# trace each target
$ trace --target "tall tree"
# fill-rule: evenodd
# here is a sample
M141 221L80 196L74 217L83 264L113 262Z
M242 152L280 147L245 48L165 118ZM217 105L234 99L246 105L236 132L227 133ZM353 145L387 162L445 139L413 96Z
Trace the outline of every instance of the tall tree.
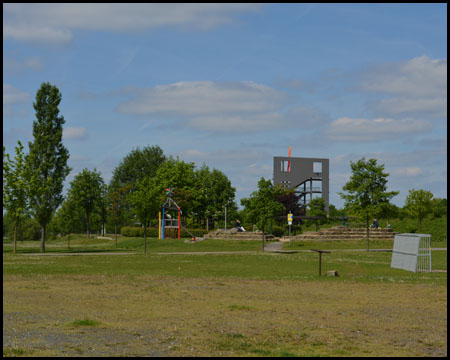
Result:
M258 183L258 190L252 193L249 198L245 198L241 199L241 203L245 208L248 218L258 226L258 229L262 231L262 248L264 252L265 231L268 225L272 223L274 219L284 210L284 206L276 200L276 199L279 194L279 188L273 186L272 181L261 178Z
M204 163L201 168L195 172L195 183L193 193L192 208L197 217L202 219L207 218L216 217L216 219L225 219L225 206L227 210L227 214L235 214L237 210L237 206L234 200L235 196L235 188L231 186L231 183L227 176L221 171L217 169L210 170Z
M42 230L41 243L41 251L45 253L46 227L56 210L63 200L62 190L64 181L71 169L67 164L69 153L62 143L64 117L59 115L59 106L62 97L58 88L47 83L43 83L37 93L33 106L35 110L36 119L33 123L33 131L34 141L29 143L29 154L27 158L27 162L33 175L36 177L36 182L33 182L30 199L32 211L35 218L41 226Z
M165 155L163 154L163 150L158 146L146 146L141 149L138 147L127 154L118 166L114 169L110 184L114 188L124 187L126 185L130 185L130 191L133 191L137 186L137 182L147 176L154 177L159 167L167 160Z
M313 199L308 203L307 207L309 208L308 214L309 216L324 217L324 219L317 220L315 221L316 227L316 231L318 231L318 224L322 225L326 223L327 221L327 213L325 209L325 203L324 198L321 197Z
M117 227L120 221L122 215L125 208L126 200L127 202L126 196L128 192L131 185L124 185L126 186L115 188L111 188L107 194L107 211L113 221L114 225L115 243L116 248L117 246Z
M406 199L405 204L405 210L408 215L412 217L417 219L419 224L419 232L423 231L422 230L422 224L423 220L428 214L432 213L433 201L433 195L430 191L422 190L417 190L411 189Z
M100 173L95 170L91 171L84 169L81 173L77 174L70 184L70 187L67 195L72 199L83 209L85 217L86 225L87 237L90 237L90 223L91 217L94 211L99 211L102 200L104 181Z
M74 231L77 226L81 225L80 223L79 208L76 200L71 197L67 197L67 198L57 212L54 219L57 224L58 231L62 233L68 235L68 247L70 250L70 236Z
M158 189L155 185L155 181L154 178L146 177L138 182L136 190L129 195L130 202L133 206L137 216L140 221L144 226L144 253L146 253L147 244L146 243L146 239L147 235L146 231L152 217L156 217L160 206L158 195Z
M348 193L339 192L338 194L344 199L346 207L365 217L366 221L367 237L367 251L369 251L369 217L376 214L380 211L381 205L388 203L391 198L400 193L396 191L387 192L387 178L389 174L384 172L384 165L377 165L377 159L370 159L366 161L364 157L356 162L350 162L352 173L348 182L343 186L343 190Z
M13 219L14 225L14 255L16 252L16 244L17 232L20 221L27 211L28 207L28 196L30 181L30 175L29 170L25 161L25 157L23 153L23 146L19 140L18 145L15 149L16 153L14 160L11 160L9 154L5 153L5 147L3 147L3 206Z
M181 207L183 214L190 214L193 210L195 205L193 200L195 192L195 163L187 163L178 159L169 159L160 166L155 176L155 185L158 189L158 193L160 197L160 205L162 205L165 199L165 189L171 187L173 191L172 199Z

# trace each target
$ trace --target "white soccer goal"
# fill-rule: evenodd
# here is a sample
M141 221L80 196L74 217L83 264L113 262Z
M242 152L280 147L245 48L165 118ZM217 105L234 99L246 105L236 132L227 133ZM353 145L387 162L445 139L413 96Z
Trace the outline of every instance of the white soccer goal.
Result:
M427 234L396 234L395 237L391 263L391 268L397 268L415 272L432 272L431 247L431 235Z

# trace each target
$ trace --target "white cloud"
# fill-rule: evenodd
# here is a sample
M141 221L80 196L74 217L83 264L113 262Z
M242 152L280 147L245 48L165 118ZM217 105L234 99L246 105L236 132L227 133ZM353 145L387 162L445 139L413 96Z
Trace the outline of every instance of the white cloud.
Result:
M396 120L388 118L377 118L372 120L364 118L356 118L342 117L332 122L329 127L325 129L325 135L329 140L340 141L362 142L367 141L380 141L387 139L397 138L403 135L410 134L419 133L431 130L431 124L425 120L406 119Z
M445 97L423 98L418 98L396 97L394 98L382 99L375 105L375 109L381 113L396 114L410 114L410 115L422 113L427 113L439 117L446 117L447 113L447 101Z
M3 25L3 38L11 38L15 40L21 41L32 42L58 44L62 44L70 42L72 38L72 34L69 30L52 28L47 26L31 26L27 24L21 24L17 25Z
M78 29L113 31L139 31L166 26L183 26L203 30L207 30L228 22L232 22L236 15L246 12L259 10L260 4L223 4L219 3L205 4L173 4L135 3L131 4L117 3L78 3L74 4L64 3L50 4L4 4L4 37L12 38L21 41L28 41L62 43L70 41L72 37L71 30Z
M432 116L445 117L447 110L447 59L431 59L426 56L422 56L403 62L385 64L374 67L364 74L361 81L361 88L366 91L379 93L392 96L381 100L375 103L374 110L379 113L386 114L403 114L426 113Z
M293 124L297 124L303 128L310 129L319 127L329 121L329 116L316 109L299 106L295 106L289 110L287 115Z
M88 138L88 134L86 128L81 127L79 128L72 127L68 127L63 129L63 135L64 139L80 140L84 140Z
M266 113L268 114L246 115L214 115L194 118L187 122L187 126L201 130L216 132L233 133L238 134L242 132L255 132L265 131L278 128L281 124L285 125L285 120L279 113Z
M391 173L392 175L403 176L410 176L412 177L422 175L423 173L422 169L417 167L408 167L404 168L398 168L394 169Z
M280 103L283 99L283 95L275 90L267 86L249 81L245 82L227 83L216 83L209 81L200 81L196 82L180 82L168 85L163 85L157 86L151 89L145 89L137 90L137 98L122 104L118 108L119 112L138 114L164 113L194 115L210 115L224 112L228 113L243 112L261 112L272 111L280 107Z
M31 56L23 58L23 60L19 60L13 57L11 57L5 54L3 65L6 71L11 71L34 70L40 70L43 66L40 59L35 56Z
M135 90L136 97L119 105L117 109L120 112L141 115L154 115L170 117L175 117L180 121L184 122L187 126L202 130L219 132L260 131L276 128L288 124L288 118L284 117L280 111L285 103L285 95L268 86L249 81L229 83L217 83L209 81L200 81L196 82L180 82L168 85L162 85L149 89Z
M9 84L5 83L3 83L3 106L21 103L25 103L28 102L30 97L28 93L22 91Z

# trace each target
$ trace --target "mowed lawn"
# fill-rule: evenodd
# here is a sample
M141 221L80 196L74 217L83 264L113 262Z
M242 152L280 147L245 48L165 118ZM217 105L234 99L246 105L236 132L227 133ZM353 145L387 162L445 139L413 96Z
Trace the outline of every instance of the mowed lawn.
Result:
M447 272L415 273L390 268L391 252L334 252L322 255L322 274L329 270L338 270L340 277L318 277L318 254L310 252L287 254L261 252L261 244L225 244L205 241L194 244L174 243L169 251L186 248L222 251L244 249L247 253L204 255L198 254L156 255L158 241L153 239L145 256L139 244L127 248L136 251L136 255L94 255L101 247L90 246L94 241L86 241L83 248L93 250L90 256L61 256L54 251L50 256L32 255L34 247L27 253L10 254L11 244L4 244L3 271L3 356L447 356ZM447 251L433 251L433 269L447 270Z

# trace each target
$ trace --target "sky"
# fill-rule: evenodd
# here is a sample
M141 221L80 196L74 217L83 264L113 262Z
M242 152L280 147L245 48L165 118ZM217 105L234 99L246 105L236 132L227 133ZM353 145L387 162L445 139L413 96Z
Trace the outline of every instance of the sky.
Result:
M447 198L447 4L244 4L240 3L192 4L88 4L7 4L3 3L3 143L8 153L13 154L18 141L25 145L32 140L33 102L42 82L49 82L62 92L60 113L65 119L63 141L70 154L68 163L72 170L65 182L65 192L76 174L86 169L99 171L107 184L115 168L133 149L158 145L167 156L223 171L236 189L236 202L256 191L259 178L273 179L273 156L287 156L290 145L293 157L327 158L330 162L330 203L341 209L344 203L338 194L351 175L350 161L373 158L389 172L388 191L401 191L391 202L402 207L410 189L425 189L439 198Z

